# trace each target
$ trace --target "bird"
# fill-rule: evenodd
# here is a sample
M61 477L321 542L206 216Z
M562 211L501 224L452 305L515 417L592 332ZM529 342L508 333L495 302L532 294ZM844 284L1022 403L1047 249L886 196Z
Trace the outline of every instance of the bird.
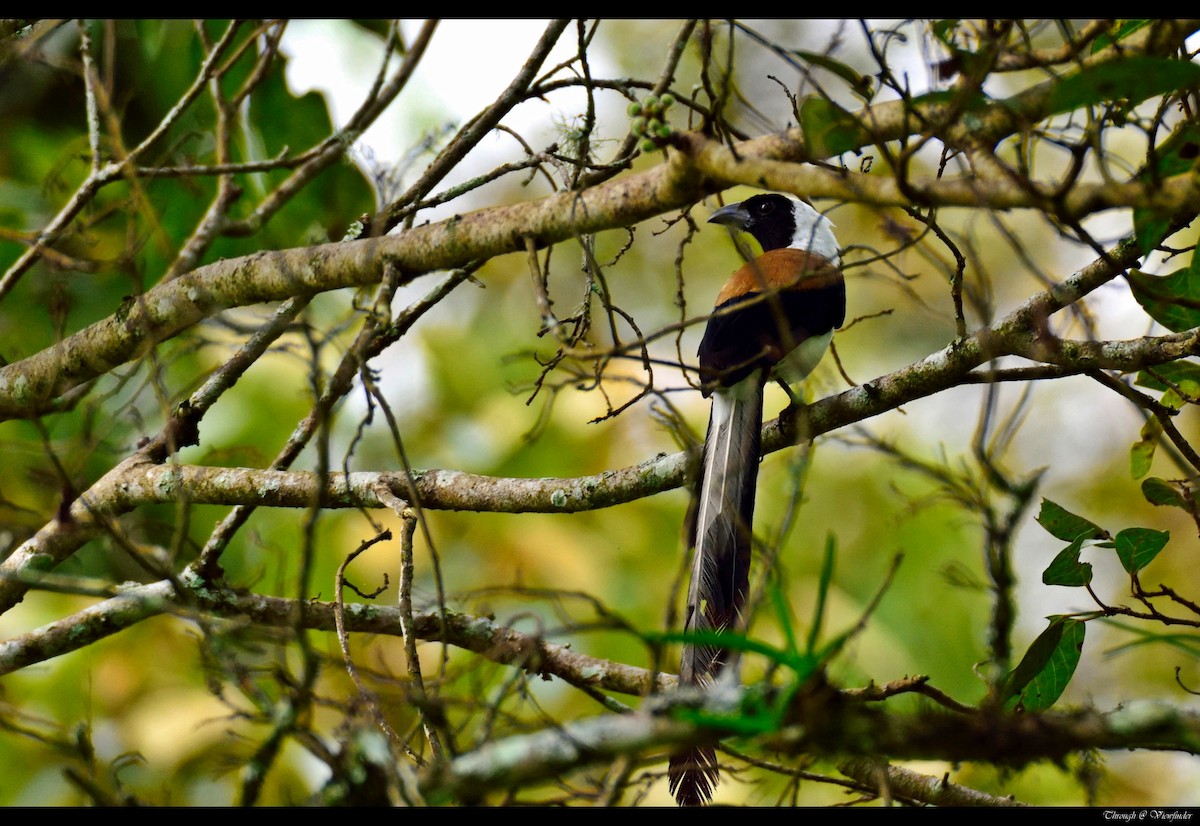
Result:
M794 401L789 385L800 381L814 369L828 348L834 331L844 323L846 302L840 250L830 219L804 200L771 191L716 209L708 221L750 234L763 252L736 270L720 290L698 349L700 390L711 402L711 412L688 520L688 542L693 554L684 620L684 633L739 631L747 595L765 387L773 379L780 382ZM669 761L669 790L681 806L704 805L710 801L719 779L715 747L704 744L675 753ZM679 672L679 685L706 686L718 679L737 680L737 655L701 641L686 641L683 648Z

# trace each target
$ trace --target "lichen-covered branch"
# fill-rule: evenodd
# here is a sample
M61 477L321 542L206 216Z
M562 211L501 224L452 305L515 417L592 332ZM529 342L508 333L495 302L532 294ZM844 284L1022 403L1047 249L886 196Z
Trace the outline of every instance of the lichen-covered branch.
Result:
M220 588L193 577L183 577L181 584L186 590L180 595L176 584L166 581L118 588L109 598L60 620L0 642L0 674L5 674L85 647L154 616L169 613L190 616L198 612L217 617L248 620L265 627L289 628L298 627L329 632L337 631L336 607L333 603L240 593ZM425 642L440 642L480 654L495 662L524 669L533 674L556 676L573 685L633 695L663 692L675 686L675 676L591 657L559 644L509 628L491 619L449 610L413 612L412 633ZM403 637L405 623L398 607L360 603L344 604L343 618L345 631Z
M993 714L893 713L861 703L843 702L836 693L828 693L826 702L806 703L794 723L761 738L767 747L778 752L812 755L856 755L906 759L978 760L1015 767L1043 759L1059 759L1080 749L1118 750L1132 748L1172 749L1194 754L1200 752L1200 714L1152 702L1134 703L1111 712L1086 711L1033 714ZM657 753L700 739L704 731L667 715L672 703L670 699L632 714L594 718L493 743L428 771L421 785L425 793L478 794L487 789L510 787L555 777L567 770L609 763L619 755ZM964 805L966 795L941 797ZM738 724L744 727L745 719L735 714ZM728 705L712 711L729 713Z
M999 321L909 366L817 402L805 409L806 423L788 415L766 425L763 450L771 452L873 416L971 380L972 371L998 356L1015 355L1073 365L1080 373L1097 368L1132 371L1200 352L1200 334L1194 331L1122 342L1074 342L1045 338L1042 321L1111 280L1139 259L1134 244L1124 243L1054 287L1035 295ZM186 500L196 504L251 504L272 507L308 507L317 496L326 507L382 507L374 486L382 482L401 498L409 495L407 474L370 473L330 474L321 482L312 473L155 464L138 455L117 466L71 505L68 518L53 520L0 565L0 613L19 601L33 572L50 570L98 532L110 517L147 504ZM567 513L616 505L682 485L685 478L687 456L679 453L590 477L532 479L483 477L452 470L415 471L412 481L423 508L471 511Z
M312 472L159 464L138 456L119 465L72 504L68 518L49 523L0 564L0 612L14 605L40 571L50 570L105 528L108 519L142 506L185 501L200 505L247 505L294 508L308 508L316 497L327 508L386 507L375 487L381 483L398 496L408 496L410 479L404 472L329 473L322 481ZM683 485L688 463L686 453L657 456L640 464L585 477L539 478L488 477L443 468L412 472L411 481L424 509L521 513L569 513L615 506ZM795 444L801 432L815 437L968 381L972 370L991 357L1017 352L1012 346L998 351L982 348L981 341L998 341L979 334L891 374L814 403L805 409L806 427L790 415L766 424L763 450L770 453ZM1194 331L1127 342L1113 342L1099 348L1102 364L1086 360L1077 367L1080 374L1099 366L1127 372L1200 352L1200 336ZM1084 348L1087 343L1063 343Z

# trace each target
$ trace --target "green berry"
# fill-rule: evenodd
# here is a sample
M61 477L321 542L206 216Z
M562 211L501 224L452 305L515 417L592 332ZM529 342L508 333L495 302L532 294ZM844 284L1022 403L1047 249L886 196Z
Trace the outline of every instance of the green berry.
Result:
M647 125L647 119L644 117L635 117L631 123L631 130L634 135L641 136L646 133Z
M627 112L630 117L636 117L640 115L642 111L642 105L635 101L628 105Z
M675 103L675 98L669 93L665 93L660 97L659 104L664 111Z
M652 152L656 148L656 144L651 138L645 138L641 144L641 148L643 152Z

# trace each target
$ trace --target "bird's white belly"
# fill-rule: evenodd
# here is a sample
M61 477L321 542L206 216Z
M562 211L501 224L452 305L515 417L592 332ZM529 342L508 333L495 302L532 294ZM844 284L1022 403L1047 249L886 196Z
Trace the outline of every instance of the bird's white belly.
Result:
M831 331L823 335L809 338L805 340L780 361L774 368L774 375L789 384L793 384L801 381L813 370L820 361L829 346L833 332Z

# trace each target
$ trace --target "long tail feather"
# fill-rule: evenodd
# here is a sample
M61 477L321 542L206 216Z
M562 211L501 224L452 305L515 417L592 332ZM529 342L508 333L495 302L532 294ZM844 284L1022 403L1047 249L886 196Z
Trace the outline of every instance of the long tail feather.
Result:
M734 631L740 629L742 608L747 594L752 536L752 524L761 435L763 390L766 374L760 372L731 387L714 393L690 538L694 550L685 621L685 632ZM673 755L669 768L670 788L680 805L698 805L708 802L719 779L714 747L700 746ZM737 656L713 644L685 644L679 672L681 684L704 685L712 682L723 668L737 670Z

